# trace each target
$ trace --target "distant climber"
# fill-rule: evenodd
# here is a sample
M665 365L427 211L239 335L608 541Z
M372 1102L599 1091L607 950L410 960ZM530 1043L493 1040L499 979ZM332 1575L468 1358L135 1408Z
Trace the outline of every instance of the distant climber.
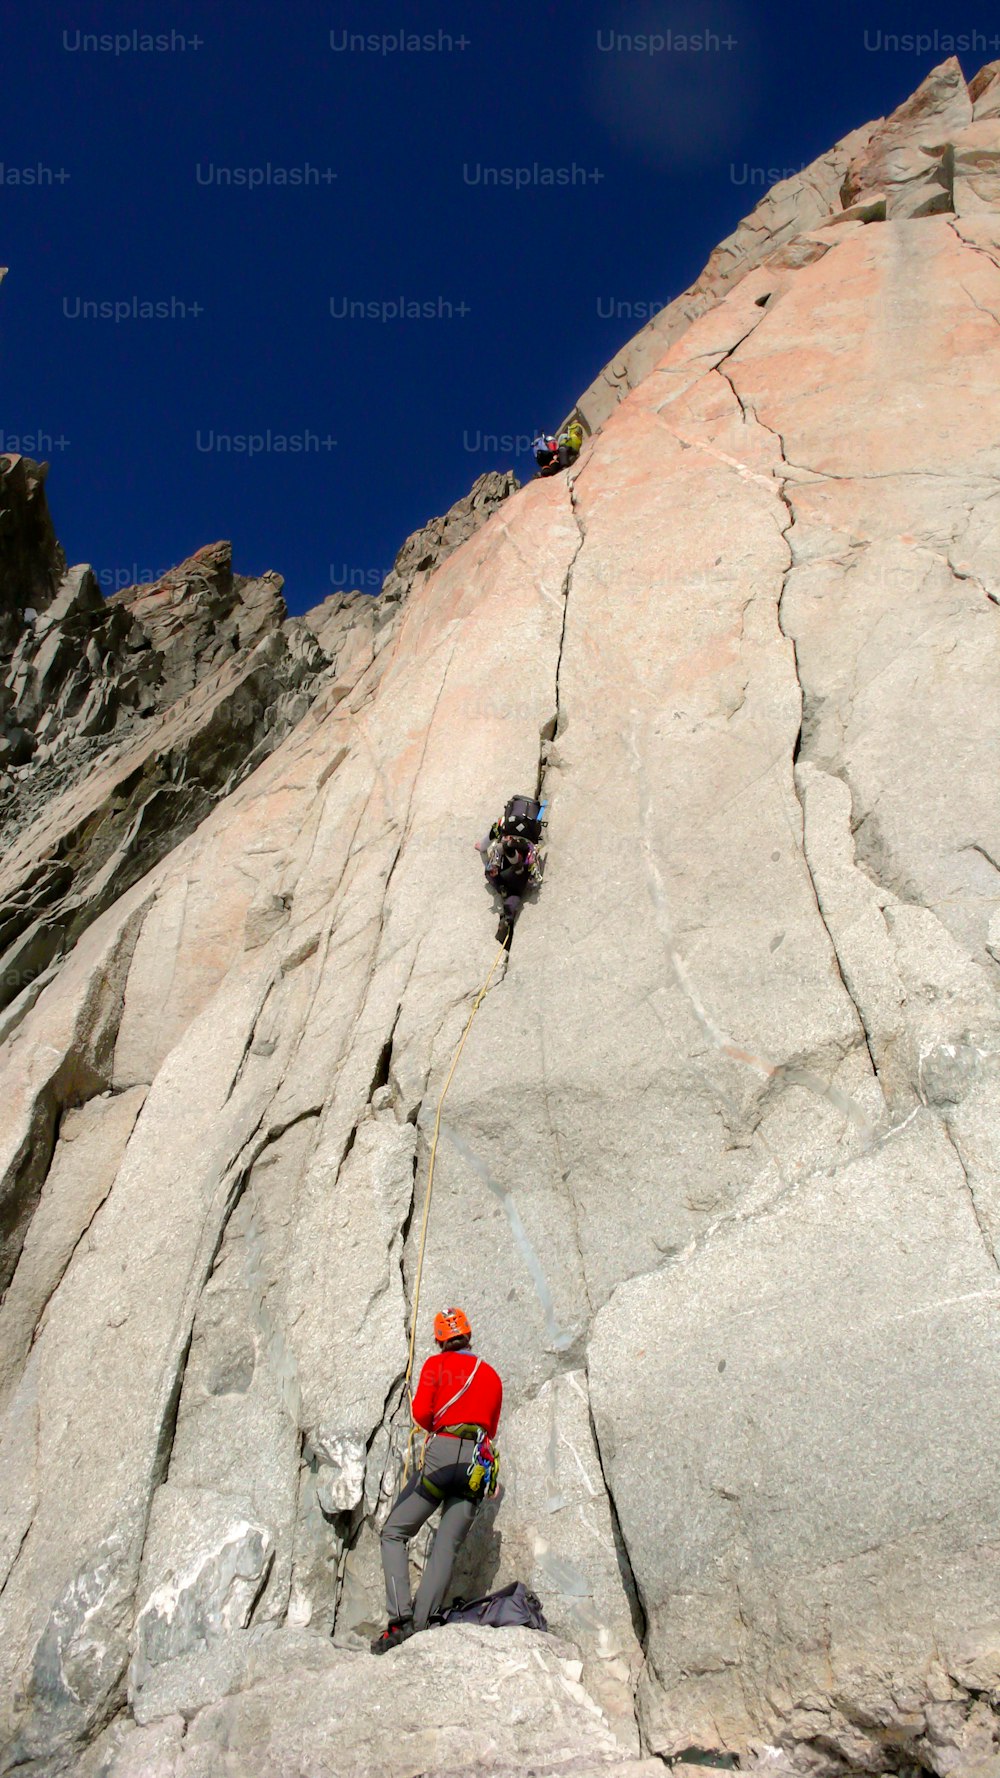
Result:
M427 1431L419 1472L410 1479L393 1506L382 1531L381 1547L389 1621L386 1630L370 1645L373 1653L382 1654L427 1627L429 1617L441 1609L456 1559L483 1501L496 1490L498 1457L494 1446L502 1403L502 1382L496 1370L471 1352L472 1330L464 1310L454 1307L436 1314L433 1328L438 1351L425 1361L412 1403L413 1419ZM412 1604L407 1544L440 1505L441 1517L416 1595Z
M554 474L560 466L558 459L558 440L554 435L540 434L532 442L532 449L540 476Z
M570 466L576 459L582 447L584 437L582 425L577 420L568 424L559 435L557 443L559 466L564 469Z
M584 435L582 425L577 421L571 421L557 436L541 434L534 440L532 447L540 476L549 476L567 468L575 462L582 446Z
M498 942L505 943L509 940L527 889L540 886L544 865L537 845L541 838L543 805L528 797L513 797L507 804L503 815L476 846L482 856L487 880L501 897L503 908L497 935Z

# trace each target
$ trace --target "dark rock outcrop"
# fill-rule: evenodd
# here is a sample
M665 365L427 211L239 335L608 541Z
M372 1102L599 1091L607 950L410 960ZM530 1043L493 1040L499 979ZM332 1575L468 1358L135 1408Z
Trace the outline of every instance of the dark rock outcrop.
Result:
M48 467L16 455L0 456L0 657L9 658L23 632L26 608L33 614L44 611L55 597L56 590L66 570L65 558L57 541L45 497L44 485Z
M283 578L269 571L257 579L233 574L231 544L223 541L204 546L153 584L134 585L110 596L108 607L122 609L141 630L160 658L159 702L163 704L182 696L234 654L250 647L285 621L287 613L282 594Z
M433 519L406 539L381 590L381 600L385 606L397 604L429 577L430 573L475 532L485 521L520 485L513 472L490 471L480 476L466 495L454 504L444 516Z
M45 497L45 468L22 458L0 458L0 790L0 836L6 842L24 829L56 792L78 779L109 744L130 738L142 721L160 715L219 670L248 655L267 636L278 633L287 620L279 576L268 573L256 580L233 574L230 545L222 541L203 548L154 584L128 587L106 601L89 566L68 568L55 536Z
M444 515L429 520L424 526L409 535L399 550L377 598L358 592L333 594L304 615L303 622L314 632L325 651L335 655L346 633L360 625L369 638L372 655L379 653L398 608L452 552L474 534L521 485L512 471L489 471L480 476L466 495L452 505Z

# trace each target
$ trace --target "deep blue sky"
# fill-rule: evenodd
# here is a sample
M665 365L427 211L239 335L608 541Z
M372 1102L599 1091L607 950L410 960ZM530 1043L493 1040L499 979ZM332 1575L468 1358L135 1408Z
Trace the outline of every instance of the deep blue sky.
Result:
M611 306L665 303L695 277L711 250L761 196L760 169L796 170L857 124L894 108L944 53L884 47L888 33L979 32L985 40L960 56L967 76L1000 51L990 7L972 0L963 14L919 3L813 8L765 0L565 1L511 6L404 0L383 6L178 0L104 6L60 3L10 8L4 22L3 164L0 313L4 374L0 450L41 432L39 455L50 457L49 500L70 561L91 560L108 586L154 575L204 542L230 536L238 569L284 573L290 609L305 610L352 575L377 583L407 533L459 497L485 468L533 469L528 452L480 442L555 425L610 354L642 324ZM452 49L341 50L344 33L396 33L451 34ZM487 187L480 169L534 166L588 174L566 186ZM445 311L418 320L340 318L344 303L390 303L401 298ZM183 50L87 49L86 35L142 32L185 38ZM306 453L224 454L218 440L305 435ZM133 302L172 306L169 318L87 319L82 304ZM674 35L653 54L607 48L613 34ZM220 186L217 171L262 169L271 166L269 187ZM48 168L53 184L15 185L11 169ZM278 186L277 170L312 169L320 183ZM680 48L683 31L711 33L707 48Z

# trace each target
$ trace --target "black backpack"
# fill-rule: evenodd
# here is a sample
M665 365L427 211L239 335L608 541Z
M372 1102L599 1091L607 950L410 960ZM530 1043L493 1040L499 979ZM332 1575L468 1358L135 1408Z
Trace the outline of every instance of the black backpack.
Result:
M537 800L526 797L517 796L510 799L506 806L501 824L501 834L523 838L535 844L541 840L542 826L541 818L542 806Z
M431 1622L436 1625L448 1623L471 1623L494 1627L513 1625L548 1631L548 1625L537 1596L521 1582L513 1582L498 1591L469 1602L459 1598L454 1599L450 1607L432 1616Z

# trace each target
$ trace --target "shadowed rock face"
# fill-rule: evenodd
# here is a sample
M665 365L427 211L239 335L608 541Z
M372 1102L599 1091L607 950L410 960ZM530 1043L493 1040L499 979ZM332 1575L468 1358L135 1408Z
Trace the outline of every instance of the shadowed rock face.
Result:
M67 570L45 502L45 467L10 456L0 458L0 652L4 725L0 741L0 812L5 842L22 830L57 788L79 777L112 736L117 742L137 728L136 719L156 716L280 628L286 617L279 577L269 574L256 581L233 575L228 543L207 546L155 584L128 588L105 601L89 567Z
M64 573L46 607L21 620L21 632L6 664L6 773L0 773L0 811L4 852L0 880L0 1008L37 993L37 980L68 948L96 915L197 824L210 807L263 758L308 706L313 689L331 663L306 626L287 620L277 576L250 582L232 575L228 543L200 552L155 586L131 589L105 602L88 567Z
M566 477L536 481L431 569L389 621L329 600L307 624L331 665L285 738L127 888L112 892L3 1042L0 1146L10 1287L0 1311L0 1695L9 1762L103 1778L366 1772L645 1773L692 1751L809 1778L921 1768L943 1778L987 1778L1000 1750L1000 1645L996 1530L1000 1066L997 772L1000 221L984 139L1000 149L992 70L966 90L948 64L893 118L833 151L823 217L776 216L773 241L635 372ZM426 1351L436 1306L460 1301L505 1381L503 1501L478 1517L454 1581L465 1595L519 1577L538 1590L554 1633L440 1630L374 1663L363 1642L383 1622L377 1545L407 1437L404 1371L430 1136L454 1051L497 950L474 840L508 793L539 787L550 803L546 878L477 1014L444 1107L417 1335ZM954 145L954 214L927 202L941 141ZM927 156L924 198L903 201L902 148ZM980 130L964 197L959 136Z
M0 651L5 661L12 655L25 627L25 608L46 611L65 573L66 563L55 536L44 493L47 466L40 466L21 456L0 456Z

